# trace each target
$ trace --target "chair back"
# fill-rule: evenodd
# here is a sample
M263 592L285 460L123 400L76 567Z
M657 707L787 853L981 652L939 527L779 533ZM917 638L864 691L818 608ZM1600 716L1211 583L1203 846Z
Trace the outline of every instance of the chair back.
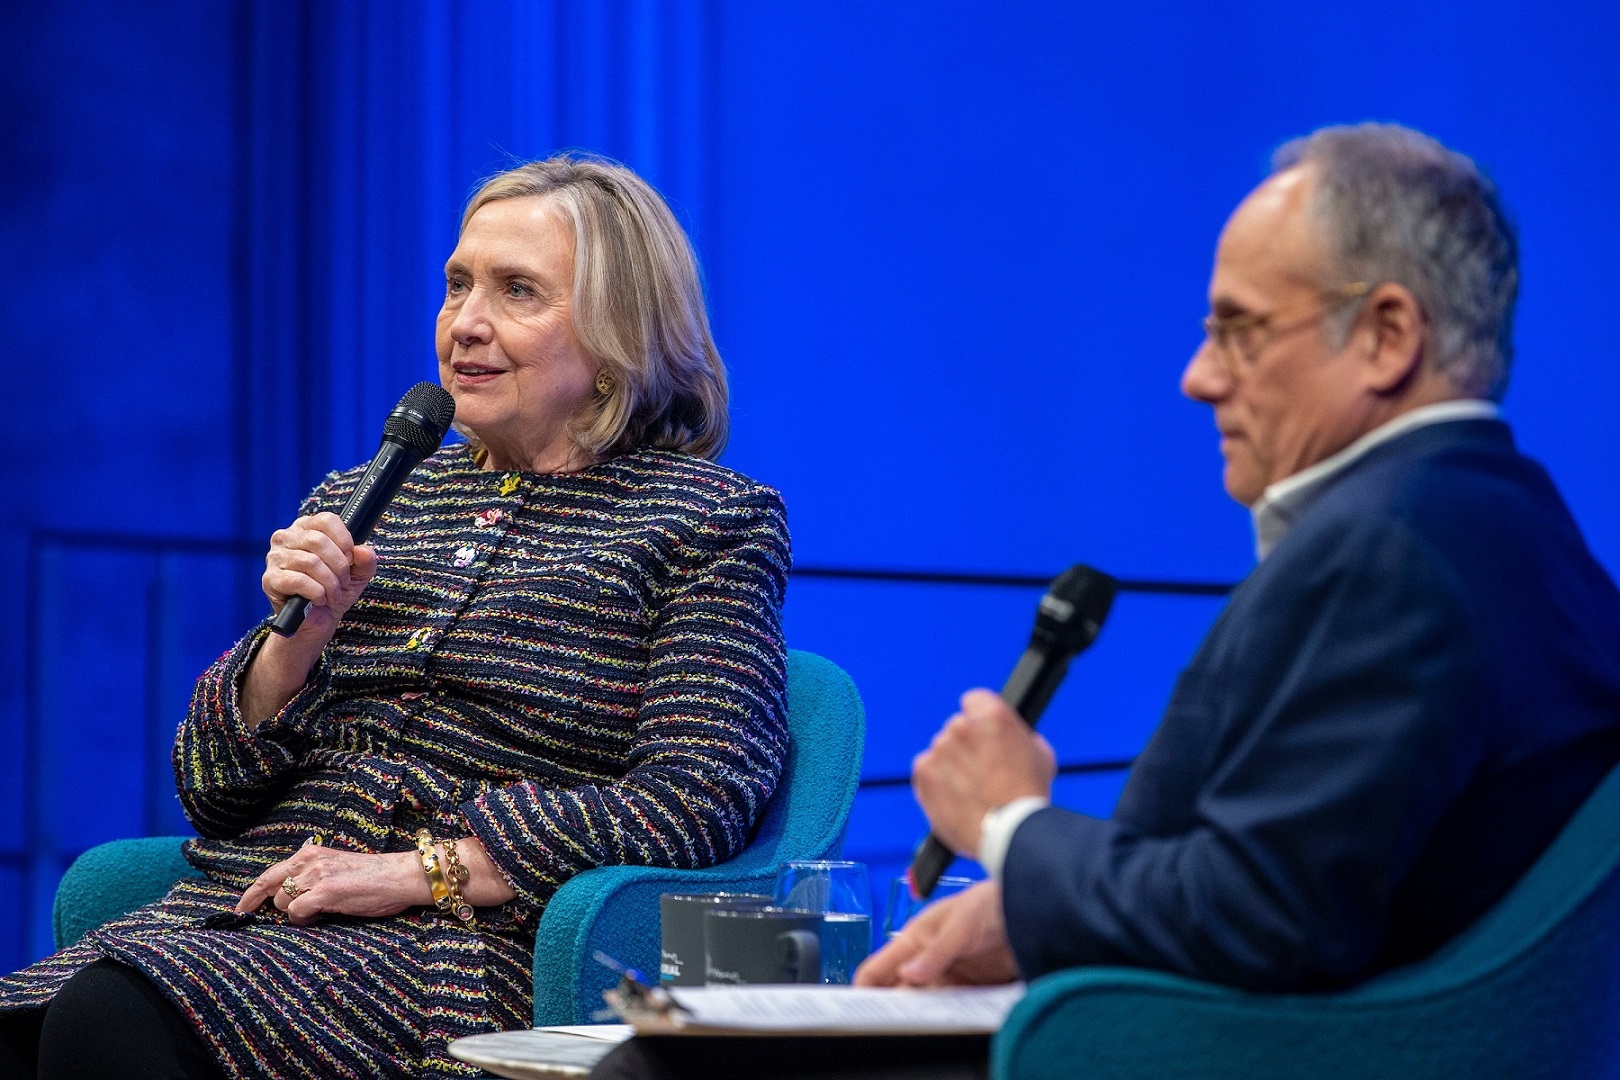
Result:
M1377 995L1387 986L1460 984L1484 977L1504 965L1530 953L1565 925L1603 922L1605 914L1615 916L1614 900L1620 899L1620 769L1618 765L1602 780L1520 881L1473 925L1424 962L1366 983L1361 992ZM1620 929L1620 918L1609 918L1608 922Z
M773 868L782 861L840 852L858 782L864 745L864 709L852 679L837 665L814 653L789 649L787 671L789 749L782 777L758 824L746 851L726 865L736 869L754 866Z
M1372 980L1337 997L1346 1010L1395 1002L1448 1028L1448 1040L1437 1040L1425 1064L1435 1076L1620 1076L1620 766L1607 775L1522 879L1476 923L1429 959Z

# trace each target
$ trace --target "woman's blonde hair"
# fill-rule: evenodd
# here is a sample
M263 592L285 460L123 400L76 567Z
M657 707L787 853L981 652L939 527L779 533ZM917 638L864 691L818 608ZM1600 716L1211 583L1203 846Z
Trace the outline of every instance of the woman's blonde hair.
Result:
M724 366L711 336L696 259L688 237L661 196L630 169L600 158L565 153L499 173L482 184L469 201L460 222L462 231L478 209L495 200L543 196L564 213L573 226L575 253L573 305L576 335L587 353L613 380L576 422L572 436L581 448L602 459L647 445L717 459L729 435L728 388Z

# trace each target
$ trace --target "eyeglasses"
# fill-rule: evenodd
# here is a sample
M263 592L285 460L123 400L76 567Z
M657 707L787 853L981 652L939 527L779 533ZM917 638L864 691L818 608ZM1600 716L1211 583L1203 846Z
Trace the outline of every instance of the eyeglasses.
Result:
M1212 314L1204 318L1203 325L1207 341L1216 351L1234 376L1238 374L1238 359L1251 362L1261 343L1257 343L1255 337L1257 331L1276 324L1294 315L1305 313L1313 304L1322 306L1309 321L1324 317L1340 304L1367 295L1373 287L1365 282L1355 282L1335 289L1322 291L1305 302L1266 313L1243 312L1219 317Z

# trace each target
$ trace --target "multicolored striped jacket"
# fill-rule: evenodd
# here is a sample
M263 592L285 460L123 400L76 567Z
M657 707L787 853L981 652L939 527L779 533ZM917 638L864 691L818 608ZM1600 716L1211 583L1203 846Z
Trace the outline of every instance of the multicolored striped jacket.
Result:
M207 879L182 882L162 901L109 924L49 959L0 981L0 1009L40 1006L79 968L103 955L138 967L174 999L233 1077L430 1077L477 1075L445 1053L451 1038L529 1025L533 941L540 911L561 882L590 867L628 863L697 868L736 855L774 789L786 754L785 655L779 618L790 557L784 510L775 491L693 456L644 449L571 474L480 472L464 444L441 449L414 472L374 531L379 572L345 617L300 694L251 733L238 711L238 685L268 628L255 629L202 675L173 750L181 803L200 835L184 851ZM422 826L439 836L477 836L518 896L467 928L427 907L382 920L331 916L308 928L293 927L267 905L255 922L235 930L207 927L257 875L315 834L356 851L405 852ZM329 475L302 510L340 509L362 470Z

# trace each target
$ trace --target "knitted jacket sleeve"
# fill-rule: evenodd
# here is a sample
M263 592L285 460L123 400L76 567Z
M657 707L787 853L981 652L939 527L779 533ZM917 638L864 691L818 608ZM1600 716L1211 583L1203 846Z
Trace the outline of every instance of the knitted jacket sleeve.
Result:
M654 620L647 672L627 772L614 782L553 789L527 780L491 791L461 805L468 825L525 903L540 907L566 879L589 868L620 863L699 868L737 855L780 777L786 752L785 651L779 617L790 559L785 516L779 497L767 488L756 487L730 497L696 528L684 557L671 567L671 583Z
M270 632L267 618L211 665L197 681L187 714L178 730L172 753L179 800L187 819L204 837L230 836L255 821L275 795L280 782L295 765L315 730L331 684L324 654L313 667L303 687L278 712L250 730L241 711L242 684L251 663ZM332 474L301 504L300 517L335 507L335 494L342 474Z

